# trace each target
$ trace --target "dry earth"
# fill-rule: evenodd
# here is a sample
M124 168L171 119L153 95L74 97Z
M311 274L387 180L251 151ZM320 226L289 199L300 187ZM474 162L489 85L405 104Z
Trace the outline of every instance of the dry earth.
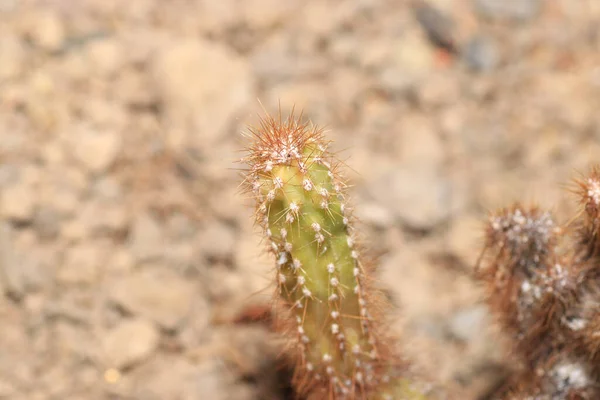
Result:
M573 198L564 190L572 175L600 157L600 4L595 0L429 0L429 6L398 0L345 1L331 0L0 0L0 377L0 399L28 400L123 399L156 400L286 399L286 372L277 366L277 339L264 323L246 321L270 301L271 265L252 226L250 202L237 192L239 150L244 142L240 132L262 112L257 97L267 111L288 113L293 105L304 110L304 116L326 127L348 165L354 202L374 254L380 255L380 278L395 305L395 327L404 333L406 352L442 386L455 387L466 400L481 397L510 367L471 272L481 244L480 231L486 212L519 198L563 211L573 209Z

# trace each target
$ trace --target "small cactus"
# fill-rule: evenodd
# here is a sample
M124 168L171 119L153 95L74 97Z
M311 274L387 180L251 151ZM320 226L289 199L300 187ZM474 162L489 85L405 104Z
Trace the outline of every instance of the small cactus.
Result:
M249 129L252 142L243 161L249 166L245 176L245 186L256 201L256 222L261 226L269 248L275 259L277 296L285 308L279 317L288 329L287 334L296 353L295 386L300 393L339 399L423 399L399 373L403 371L403 365L383 329L382 298L377 293L370 279L371 265L364 261L345 193L347 186L339 172L340 164L330 152L322 130L308 123L303 123L292 115L285 121L268 116L262 119L259 127Z
M560 226L549 213L534 207L527 208L520 205L498 211L490 216L486 230L486 244L478 275L486 287L488 302L500 325L512 340L513 351L523 364L521 369L494 398L507 399L600 399L600 341L598 334L600 321L600 169L594 168L588 177L579 181L577 193L583 209L568 225Z

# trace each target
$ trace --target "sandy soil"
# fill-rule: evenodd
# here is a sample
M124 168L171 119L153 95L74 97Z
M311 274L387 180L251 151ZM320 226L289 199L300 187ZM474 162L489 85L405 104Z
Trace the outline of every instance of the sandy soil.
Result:
M270 305L271 259L261 252L260 237L253 228L251 202L238 192L242 130L264 111L287 114L294 105L317 124L323 125L348 165L353 201L372 252L380 258L379 278L394 304L394 327L403 333L405 352L441 386L451 388L466 399L481 398L511 367L471 273L481 245L481 228L487 211L519 199L538 202L567 216L575 204L565 189L576 172L583 171L600 157L600 5L594 0L431 0L426 4L406 1L264 0L80 0L0 0L0 363L0 399L30 400L121 399L158 400L290 398L287 372L278 364L279 342L266 323L254 321Z

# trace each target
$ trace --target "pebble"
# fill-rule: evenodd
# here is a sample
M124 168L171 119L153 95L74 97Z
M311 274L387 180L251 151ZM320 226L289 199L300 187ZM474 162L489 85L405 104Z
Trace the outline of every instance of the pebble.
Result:
M207 259L224 261L232 258L236 240L236 236L231 226L218 222L214 222L207 226L200 234L198 241L201 251Z
M253 228L241 229L240 238L236 243L234 254L234 264L241 275L243 275L245 283L244 290L250 295L269 287L274 277L273 272L273 268L275 261L271 254L267 253L266 249L266 245L261 239L260 235L256 235Z
M171 331L176 330L185 322L189 315L195 288L192 283L167 270L141 270L123 278L116 283L112 289L110 296L113 302L127 310L153 321L161 327Z
M493 71L498 65L500 57L498 47L494 40L488 37L478 35L471 38L464 47L462 54L463 59L470 69L477 72L486 72Z
M394 219L390 210L378 203L371 201L360 201L360 207L356 208L354 214L361 223L365 223L381 229L389 228L394 223Z
M4 188L3 187L0 193L0 215L1 217L22 222L31 220L35 211L37 200L36 192L33 187L22 180L20 180Z
M437 107L448 106L455 104L459 102L460 94L460 89L459 82L453 74L442 72L430 74L428 79L422 82L417 90L418 102L426 109Z
M62 215L55 209L44 204L39 207L38 208L33 219L33 224L38 235L43 239L50 240L56 238L61 229Z
M27 54L21 41L17 37L4 33L0 40L0 59L4 61L0 65L0 82L4 82L17 77L22 74L25 63L26 62Z
M435 56L434 49L430 46L425 37L418 32L414 32L410 31L403 35L401 40L394 41L390 43L389 47L390 56L388 61L381 70L379 78L383 88L393 93L398 92L402 92L412 87L429 75L433 71L435 64Z
M187 127L194 132L190 139L193 144L201 149L221 139L226 133L226 128L231 118L252 99L253 83L247 62L227 49L215 43L198 39L178 39L162 47L156 54L152 67L161 99L166 108L166 116L168 124ZM196 136L195 132L203 132Z
M369 185L368 190L372 198L391 211L395 218L411 229L424 230L429 230L448 219L452 210L452 194L450 182L440 173L428 168L416 169L399 168L384 174Z
M121 43L116 38L111 37L98 40L91 40L86 50L87 52L87 60L91 71L95 72L99 76L104 77L108 77L112 76L120 70L126 55L126 50Z
M121 150L122 140L120 133L114 130L96 131L84 126L80 126L72 135L70 139L70 146L72 146L72 153L78 163L89 173L97 175L104 173L110 168L115 161Z
M433 121L424 113L408 113L401 118L398 127L398 149L394 154L402 165L413 170L428 169L441 169L443 163L445 158L445 148L440 136L437 131Z
M476 11L483 17L494 19L506 19L522 21L526 21L530 20L538 15L540 11L542 3L540 0L476 0L474 3Z
M453 221L445 241L451 254L455 256L466 266L470 269L476 265L478 254L472 250L478 248L482 245L482 241L485 218L482 216L477 217L472 215L460 215Z
M27 32L33 43L42 49L49 52L55 52L61 49L63 45L66 36L65 27L58 13L50 8L33 14L27 27Z
M450 16L436 7L424 2L418 2L415 7L415 15L417 20L426 32L428 37L434 45L453 51L455 47L453 36L454 23Z
M54 243L41 243L32 229L16 229L7 223L0 224L0 284L6 292L17 298L21 298L26 294L46 288L53 282L53 271L62 260L60 247Z
M212 360L207 360L195 365L185 359L164 356L154 360L143 367L140 372L143 378L144 385L136 387L132 397L137 399L158 400L165 399L194 400L202 397L209 393L212 400L225 400L231 398L239 399L239 397L230 397L236 383L230 382L219 363ZM163 368L166 364L170 368Z
M106 252L102 249L98 243L87 241L76 245L66 250L65 260L60 266L57 273L57 279L60 283L67 284L80 284L89 285L95 283L98 278L100 273L100 269L104 264L106 256Z
M284 2L277 0L252 0L243 2L240 5L241 10L240 11L246 24L253 29L266 30L274 28L283 22L293 10L294 6L298 2L293 0Z
M93 234L106 233L115 233L124 232L129 225L130 217L128 210L122 203L102 201L103 200L91 200L83 205L80 217L87 230Z
M477 305L465 308L458 311L449 319L449 329L453 336L460 340L467 342L472 340L481 335L484 330L484 327L488 325L487 317L489 314L489 310L483 305Z
M129 241L129 245L131 252L138 262L150 261L160 258L163 254L163 250L166 243L161 225L154 217L147 213L140 212L134 219L131 229Z
M153 323L141 318L132 319L123 321L106 333L103 339L103 348L108 366L118 369L130 367L143 361L149 357L156 349L159 343L160 335Z

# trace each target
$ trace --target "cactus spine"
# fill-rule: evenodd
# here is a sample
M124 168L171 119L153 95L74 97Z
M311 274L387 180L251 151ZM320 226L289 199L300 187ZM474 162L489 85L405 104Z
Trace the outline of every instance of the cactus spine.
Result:
M380 300L369 282L369 267L363 263L345 193L346 185L338 173L339 163L327 149L329 143L325 141L322 130L297 119L292 114L286 121L268 116L262 119L259 127L249 129L253 141L244 160L249 167L245 179L246 187L256 200L256 218L269 244L269 251L275 256L277 295L285 307L282 318L291 331L292 345L296 350L296 370L295 384L299 392L330 398L409 399L421 398L404 379L397 376L401 364L381 331Z

